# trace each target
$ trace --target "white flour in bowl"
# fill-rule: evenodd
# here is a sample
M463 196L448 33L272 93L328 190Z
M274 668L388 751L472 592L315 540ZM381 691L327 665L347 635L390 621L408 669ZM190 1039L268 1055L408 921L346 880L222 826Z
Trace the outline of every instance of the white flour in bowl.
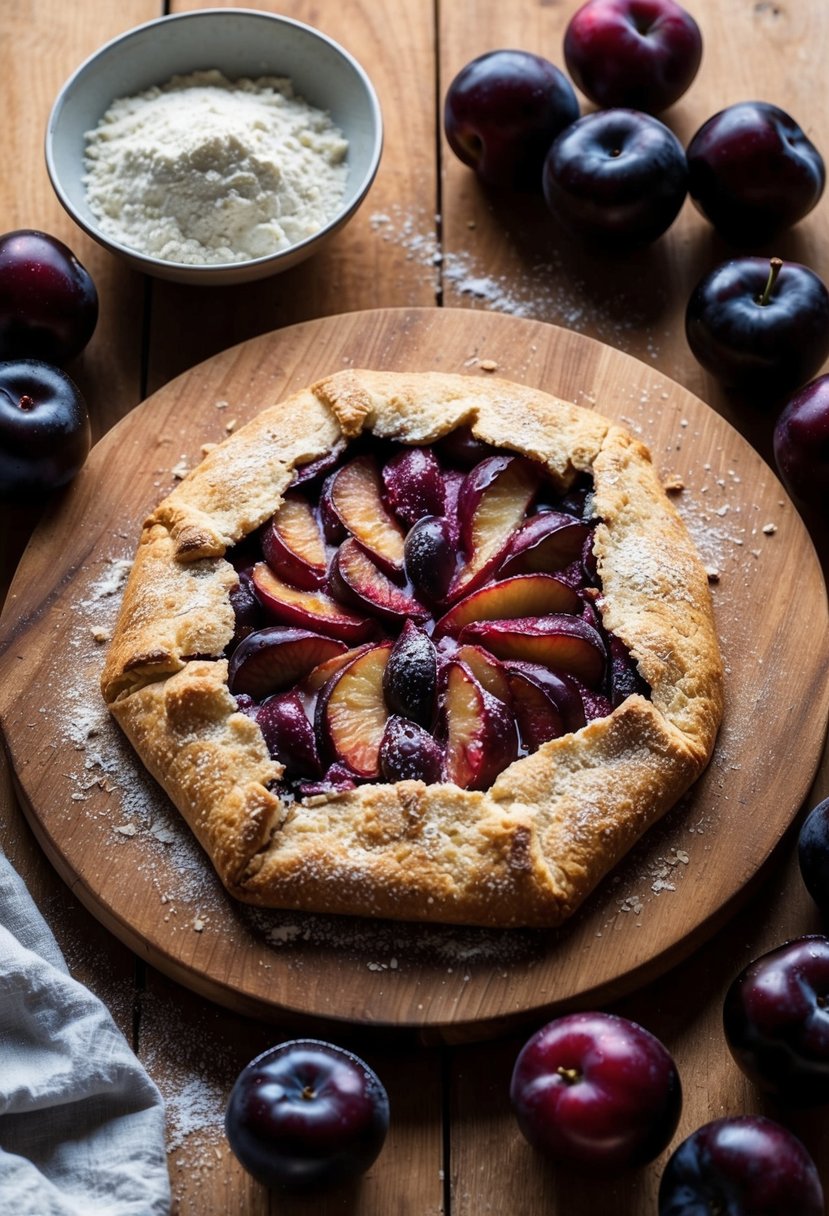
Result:
M140 252L168 261L197 265L238 262L273 254L314 234L337 214L345 192L348 142L327 114L294 95L290 80L272 77L231 81L215 69L172 78L167 84L114 102L87 138L84 181L88 202L105 235Z

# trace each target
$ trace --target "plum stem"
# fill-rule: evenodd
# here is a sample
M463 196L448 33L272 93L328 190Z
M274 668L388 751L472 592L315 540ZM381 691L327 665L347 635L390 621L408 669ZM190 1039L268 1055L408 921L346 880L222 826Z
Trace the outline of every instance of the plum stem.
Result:
M316 1097L316 1093L312 1085L305 1085L301 1094L302 1100L312 1100Z
M765 287L762 293L757 299L758 306L767 306L770 301L770 297L783 264L782 260L778 257L772 257L770 260L770 266L769 273Z
M35 408L35 401L29 394L22 394L18 403L20 408L25 411Z
M574 1068L567 1068L563 1066L559 1066L556 1071L561 1078L569 1084L575 1084L581 1080L581 1074L579 1070Z

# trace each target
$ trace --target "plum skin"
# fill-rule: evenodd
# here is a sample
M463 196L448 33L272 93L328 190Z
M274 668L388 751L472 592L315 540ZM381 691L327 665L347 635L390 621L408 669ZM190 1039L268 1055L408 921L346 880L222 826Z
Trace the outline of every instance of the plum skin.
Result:
M829 480L829 374L825 374L806 384L787 402L775 424L773 442L775 463L783 481L793 496L816 508L829 518L829 492L826 487Z
M798 387L817 371L829 353L829 292L820 277L808 267L791 261L781 265L767 299L763 299L773 260L760 257L742 257L725 261L703 276L693 289L686 308L685 327L689 348L701 365L727 387L763 394L780 394Z
M623 106L654 113L666 109L685 93L697 74L702 56L702 37L698 25L691 15L672 0L590 0L572 16L565 32L564 47L565 62L572 78L585 95L602 108Z
M687 145L690 196L695 206L725 240L740 247L761 245L808 214L820 199L825 185L825 165L821 154L790 115L772 103L749 101L729 106L706 120Z
M226 1109L225 1130L231 1148L245 1169L264 1185L292 1193L326 1189L364 1173L381 1153L389 1125L388 1094L374 1071L357 1056L340 1047L319 1040L301 1039L283 1043L260 1054L243 1069L233 1086Z
M553 138L578 117L579 107L573 88L564 73L542 57L525 51L508 49L488 52L465 65L449 84L444 103L444 127L448 143L460 160L474 169L480 179L488 184L528 191L539 191L543 159Z
M60 369L38 360L22 359L0 363L0 498L29 500L64 486L77 474L87 458L91 444L91 430L87 407L77 387L68 375Z
M674 1062L664 1045L646 1029L620 1016L597 1012L566 1015L549 1023L527 1041L518 1056L511 1079L510 1098L521 1131L532 1146L562 1165L575 1164L613 1173L652 1161L670 1141L678 1122L682 1103L681 1083Z
M740 972L730 985L723 1005L723 1024L728 1047L738 1066L759 1088L792 1106L809 1106L829 1103L829 1010L825 1007L829 991L829 939L819 935L809 935L789 941L757 958Z
M66 244L41 231L22 229L0 236L0 359L32 358L63 365L85 349L96 327L99 307L97 291L91 277Z
M825 919L829 917L829 797L820 802L809 812L800 829L798 840L798 859L800 871L806 888ZM829 411L827 411L827 434L829 437Z
M575 234L594 241L606 250L630 250L652 243L668 229L680 211L687 194L687 168L684 150L674 133L656 118L635 110L620 108L589 113L564 130L553 142L546 156L543 173L543 193L550 212Z
M780 1124L762 1116L721 1117L698 1128L679 1145L669 1159L660 1181L657 1216L702 1216L714 1212L727 1216L746 1216L754 1211L768 1216L824 1216L823 1192L816 1167L802 1143Z

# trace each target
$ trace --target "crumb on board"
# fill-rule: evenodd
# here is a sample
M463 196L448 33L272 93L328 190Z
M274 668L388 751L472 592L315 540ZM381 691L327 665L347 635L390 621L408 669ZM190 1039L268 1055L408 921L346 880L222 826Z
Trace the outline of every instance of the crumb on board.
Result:
M486 372L493 372L497 370L498 366L497 362L491 359L484 359L479 361L479 367Z
M678 493L684 490L685 486L682 477L677 473L673 473L666 476L663 481L663 487L666 493Z

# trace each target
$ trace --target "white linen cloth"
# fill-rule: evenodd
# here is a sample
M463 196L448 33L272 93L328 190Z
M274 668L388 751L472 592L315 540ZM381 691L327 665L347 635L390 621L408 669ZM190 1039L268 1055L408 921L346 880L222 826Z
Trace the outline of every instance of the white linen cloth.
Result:
M164 1136L164 1112L161 1096L100 1000L70 976L59 948L18 874L0 851L0 1212L6 1216L167 1216L171 1202Z

